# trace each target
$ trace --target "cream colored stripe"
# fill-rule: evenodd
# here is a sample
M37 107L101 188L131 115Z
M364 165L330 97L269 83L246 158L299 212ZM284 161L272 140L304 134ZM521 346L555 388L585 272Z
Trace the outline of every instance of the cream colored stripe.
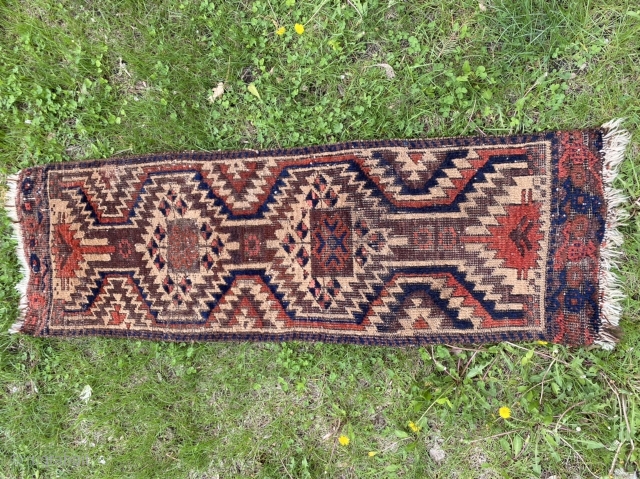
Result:
M88 254L83 256L84 260L88 262L91 261L110 261L111 259L111 255L109 254Z
M103 246L108 245L108 238L102 238L86 239L86 238L80 243L84 246Z

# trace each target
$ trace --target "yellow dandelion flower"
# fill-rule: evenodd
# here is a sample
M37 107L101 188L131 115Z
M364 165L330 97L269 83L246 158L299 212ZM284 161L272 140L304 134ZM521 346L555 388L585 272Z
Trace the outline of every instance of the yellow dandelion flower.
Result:
M408 424L408 426L411 430L412 432L417 433L421 430L421 427L416 425L414 422L410 421Z
M350 441L350 439L346 436L345 435L341 435L338 440L339 442L342 446L346 446L349 445Z
M302 24L296 23L294 26L295 31L300 35L302 35L304 32L304 27Z
M507 419L511 417L511 411L509 407L504 406L499 409L499 414L503 419Z
M286 28L283 26L276 30L276 34L280 36L281 36L286 32Z
M547 341L539 340L535 342L538 344L541 345L547 345L548 343Z
M369 453L368 451L368 455L369 457L373 457L378 453L374 451L370 451Z

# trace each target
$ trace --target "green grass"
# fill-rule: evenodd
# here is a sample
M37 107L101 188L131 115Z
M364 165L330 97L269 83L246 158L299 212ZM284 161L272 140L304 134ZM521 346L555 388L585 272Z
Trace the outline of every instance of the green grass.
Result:
M0 176L43 163L164 151L288 147L358 139L498 134L596 126L614 117L627 117L625 125L634 134L618 185L632 198L640 197L640 8L634 0L512 0L458 1L330 0L321 2L271 0L214 2L157 0L63 1L26 0L3 2L0 8ZM622 271L627 297L622 325L626 337L614 353L536 344L483 346L472 352L446 347L396 348L300 343L237 343L173 344L100 339L62 340L0 335L0 477L210 478L436 477L445 478L606 477L613 468L630 471L639 467L639 415L640 207L630 204ZM0 215L0 331L6 331L17 315L18 298L13 288L20 278L8 218ZM211 103L207 98L220 81L226 92ZM446 454L438 463L428 453L437 444ZM512 419L499 418L498 409L505 405L512 409ZM379 64L389 64L396 76L390 80ZM86 384L94 391L88 400L79 399ZM351 438L348 447L337 443L341 433ZM306 25L302 36L294 32L294 23ZM416 434L407 426L410 420L422 428ZM279 25L287 27L284 36L274 34ZM247 91L253 82L261 98Z

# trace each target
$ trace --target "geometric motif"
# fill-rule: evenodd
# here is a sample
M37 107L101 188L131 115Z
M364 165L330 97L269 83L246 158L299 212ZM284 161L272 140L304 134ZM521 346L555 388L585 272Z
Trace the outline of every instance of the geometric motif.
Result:
M346 274L352 274L354 258L351 246L351 217L349 208L343 208L328 211L311 209L310 222L312 226L311 241L312 270L318 274L324 276Z
M597 338L601 319L598 277L607 210L602 177L602 130L589 130L524 136L359 142L287 150L165 154L44 166L21 171L16 199L30 271L28 291L29 303L22 331L38 335L98 335L177 340L276 340L297 339L386 344L544 339L571 344L589 344Z

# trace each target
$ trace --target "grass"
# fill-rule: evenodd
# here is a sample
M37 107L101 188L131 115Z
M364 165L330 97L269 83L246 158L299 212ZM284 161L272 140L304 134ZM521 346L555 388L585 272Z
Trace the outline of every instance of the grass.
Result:
M287 147L360 139L498 134L596 126L614 117L626 117L625 126L634 133L618 184L632 199L640 196L640 138L640 9L634 0L502 0L460 1L328 0L184 1L160 0L76 1L12 0L0 5L0 176L43 163L163 151ZM0 477L261 478L371 477L544 478L604 477L638 469L640 366L639 331L640 309L640 206L631 204L621 271L627 296L623 323L625 339L613 353L547 344L489 345L470 351L452 347L396 348L300 343L234 343L176 344L97 339L62 340L0 335ZM6 331L17 315L18 298L13 288L20 277L7 217L0 212L0 331ZM224 95L208 100L219 81L224 83ZM509 420L497 415L501 405L512 409ZM302 36L295 32L294 23L305 24ZM339 435L350 437L349 446L339 444ZM434 448L445 454L436 462Z

